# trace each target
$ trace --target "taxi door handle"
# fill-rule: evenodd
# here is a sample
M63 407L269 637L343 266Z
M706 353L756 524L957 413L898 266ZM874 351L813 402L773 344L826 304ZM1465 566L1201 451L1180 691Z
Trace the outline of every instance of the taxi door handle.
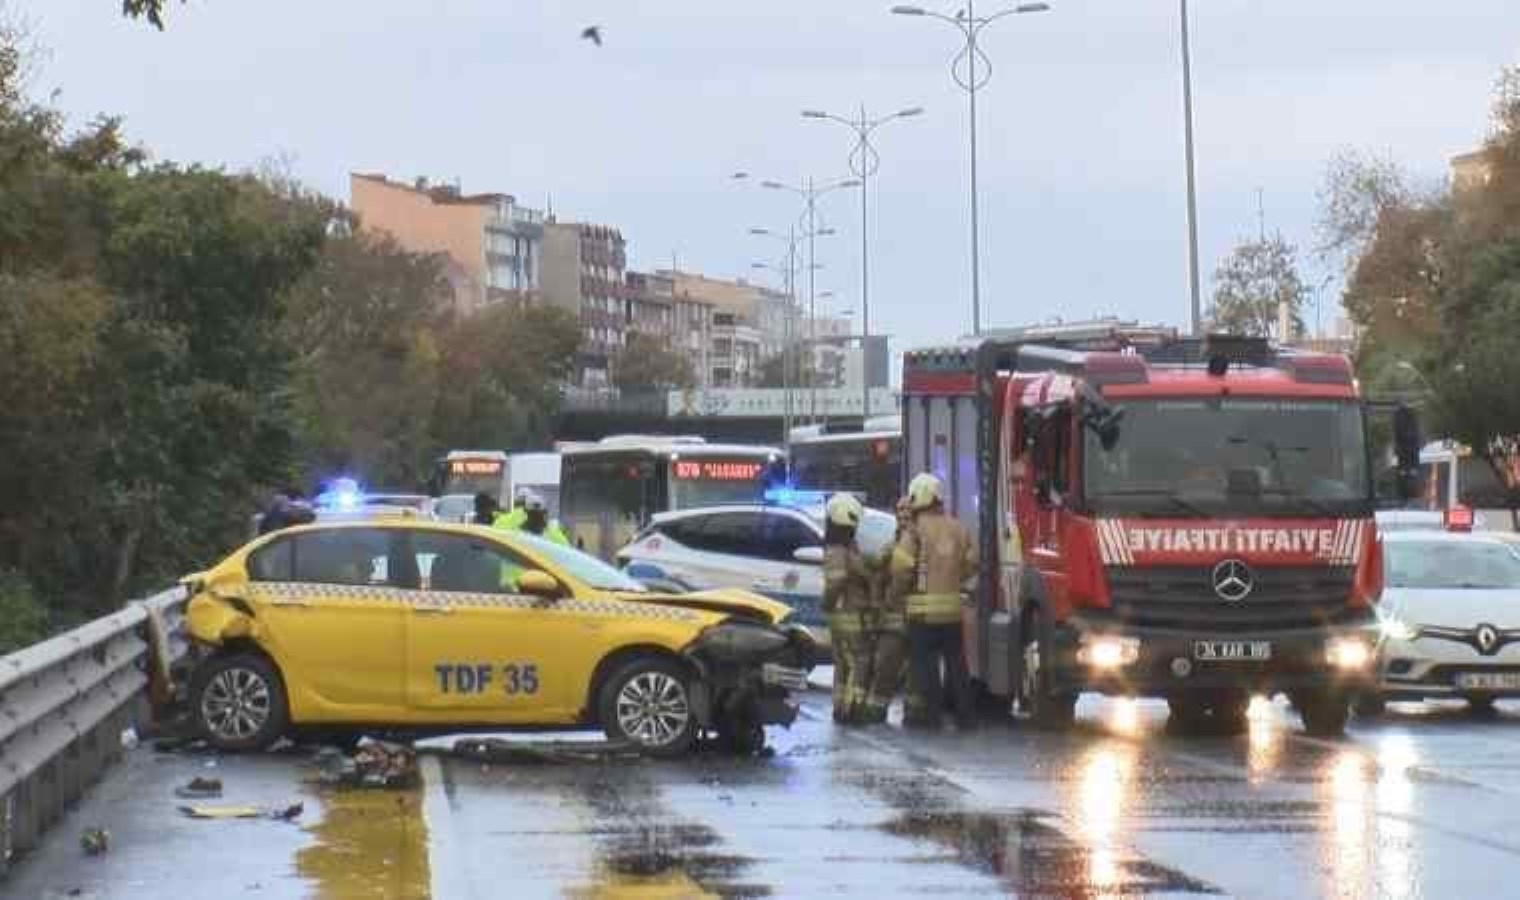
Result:
M445 615L452 614L454 610L451 606L441 605L420 605L413 608L417 613L429 615Z
M282 599L273 601L270 605L286 608L310 608L312 603L305 600L298 600Z
M766 579L759 579L752 581L751 588L759 590L768 589L774 587L774 582Z

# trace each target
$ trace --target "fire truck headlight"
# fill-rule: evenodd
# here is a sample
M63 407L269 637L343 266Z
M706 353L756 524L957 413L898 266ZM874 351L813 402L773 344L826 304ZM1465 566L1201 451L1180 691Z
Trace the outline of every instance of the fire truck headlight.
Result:
M1358 670L1366 668L1373 660L1373 652L1366 642L1357 638L1336 638L1329 642L1326 649L1327 659L1332 667L1344 670Z
M1093 636L1086 639L1077 654L1078 662L1098 670L1111 670L1132 664L1138 660L1140 645L1137 638L1105 636Z

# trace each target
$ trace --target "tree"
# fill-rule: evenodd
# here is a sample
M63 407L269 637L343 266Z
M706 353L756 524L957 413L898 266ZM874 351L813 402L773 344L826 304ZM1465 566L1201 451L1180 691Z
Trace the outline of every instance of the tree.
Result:
M439 338L442 355L439 396L432 433L442 447L540 447L548 441L553 416L558 407L560 388L569 378L580 339L580 327L573 315L555 307L500 304L466 317L455 318Z
M289 292L283 333L295 355L292 390L301 466L310 482L337 471L360 472L370 484L409 489L424 480L438 448L430 433L441 384L440 333L449 323L451 298L439 257L405 252L391 238L347 229L327 241L317 266Z
M759 373L759 386L765 388L783 388L789 385L795 390L806 383L806 352L798 346L772 356L761 362Z
M1215 274L1215 290L1210 317L1214 327L1235 334L1275 337L1279 340L1289 340L1303 333L1302 309L1309 293L1297 270L1296 249L1277 234L1269 239L1242 242L1221 264ZM1288 308L1290 334L1279 334L1279 311L1284 304Z
M632 331L614 359L614 381L617 387L625 391L686 390L696 384L695 369L689 356L668 350L658 338Z
M154 27L160 30L164 28L163 11L169 0L122 0L123 6L123 14L129 18L146 20Z

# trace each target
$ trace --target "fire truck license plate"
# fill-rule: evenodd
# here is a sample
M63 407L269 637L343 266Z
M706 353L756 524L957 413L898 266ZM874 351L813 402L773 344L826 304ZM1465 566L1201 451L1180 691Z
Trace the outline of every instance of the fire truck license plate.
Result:
M1272 653L1272 644L1266 641L1195 641L1194 646L1194 659L1203 662L1256 662L1270 660Z

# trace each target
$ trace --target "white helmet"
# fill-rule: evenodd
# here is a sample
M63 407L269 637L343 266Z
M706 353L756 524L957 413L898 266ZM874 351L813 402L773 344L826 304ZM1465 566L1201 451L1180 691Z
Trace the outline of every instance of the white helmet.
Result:
M826 516L828 521L835 525L852 528L858 527L865 511L859 500L852 495L844 493L836 493L828 501L826 507Z
M523 508L527 511L547 511L547 506L543 497L536 492L529 489L524 489L519 492L519 499L521 500Z
M915 511L926 509L938 502L943 502L943 484L941 479L931 473L924 472L917 475L909 483L907 495L909 508Z

